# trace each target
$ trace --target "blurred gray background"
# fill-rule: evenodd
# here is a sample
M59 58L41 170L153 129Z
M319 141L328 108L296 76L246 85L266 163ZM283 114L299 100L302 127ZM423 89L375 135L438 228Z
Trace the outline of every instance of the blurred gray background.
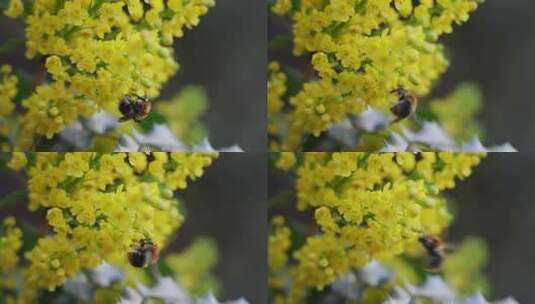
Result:
M482 113L480 120L486 130L485 144L498 144L509 141L520 151L535 151L535 143L530 136L535 130L535 105L533 93L535 61L533 57L535 53L535 2L528 0L486 0L471 16L470 20L461 26L456 26L453 33L443 37L451 63L449 69L434 92L434 96L445 96L463 81L472 81L479 85L483 92L484 100Z
M267 295L267 250L266 197L267 178L265 168L265 155L260 153L222 153L216 161L205 170L205 174L198 181L190 182L187 190L178 192L186 213L186 221L178 231L178 236L167 250L173 251L185 248L198 237L205 236L215 239L219 252L219 262L214 272L221 283L222 299L229 300L243 297L251 303L258 304L266 303ZM44 214L28 212L26 202L17 205L0 208L0 220L9 215L17 217L21 223L23 219L39 227L45 217ZM25 189L25 178L21 175L5 169L0 169L0 199L15 189Z
M209 97L209 109L203 120L207 123L210 134L210 141L215 148L238 144L246 151L266 151L266 115L265 104L267 87L266 82L266 4L262 1L238 0L216 0L216 4L201 20L199 25L191 30L186 30L183 38L175 40L175 56L181 67L177 74L164 87L161 97L164 99L169 98L187 84L200 84L206 89ZM36 61L28 62L24 56L25 48L22 46L7 54L0 52L0 64L9 63L18 68L24 68L30 73L36 69ZM24 37L24 30L21 21L13 21L0 14L0 44L8 38Z
M535 154L529 153L492 153L487 156L468 179L457 183L456 188L448 193L455 202L457 215L448 235L448 240L459 241L465 236L472 235L485 237L489 247L489 263L485 270L491 284L491 291L494 298L513 296L521 303L535 303L535 294L533 288L533 278L535 271L535 244L533 240L535 229L535 165Z
M234 299L243 296L252 304L259 304L266 303L267 295L267 234L266 198L267 179L265 153L221 153L219 158L207 170L203 177L189 186L186 192L182 195L188 211L185 225L181 228L178 247L186 244L196 236L201 235L211 236L215 238L220 252L220 262L217 268L216 273L222 284L222 290L226 300Z
M210 100L210 109L205 120L212 135L211 142L216 147L227 146L237 142L245 151L261 152L266 150L266 96L267 92L266 59L266 5L263 1L239 0L216 0L216 6L210 10L208 14L202 18L199 27L187 32L183 39L177 41L176 46L178 61L182 64L182 69L164 92L165 97L177 88L173 87L192 83L199 83L206 87Z

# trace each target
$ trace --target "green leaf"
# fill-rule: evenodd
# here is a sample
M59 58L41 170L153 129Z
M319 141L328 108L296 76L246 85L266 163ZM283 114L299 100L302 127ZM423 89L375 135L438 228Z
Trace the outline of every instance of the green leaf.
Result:
M269 208L272 208L285 205L289 205L293 204L296 200L296 195L294 191L288 190L286 191L282 191L269 200Z
M287 49L292 47L292 39L290 36L286 35L276 35L269 43L269 50L272 51Z
M3 12L6 8L7 10L7 8L9 4L9 0L0 0L0 11L2 11Z
M30 97L33 92L34 87L33 80L32 76L28 73L24 71L16 71L16 76L18 77L17 94L15 97L14 101L15 103L19 103L23 100L29 97Z
M0 45L0 54L4 54L12 51L18 48L19 47L24 45L24 41L23 39L19 39L11 38L12 39L7 39L5 42Z
M362 15L366 14L367 6L367 0L360 0L355 2L355 6L354 9L356 14Z
M62 182L60 184L61 188L65 190L66 192L70 193L74 191L75 187L77 187L80 181L81 182L83 179L83 177L74 177L70 176Z
M293 0L291 1L292 3L292 8L291 12L292 16L295 12L298 12L301 8L301 0Z
M385 140L387 139L388 135L383 132L379 132L377 133L368 133L364 134L360 137L359 144L357 148L357 151L379 151L384 145Z
M9 193L0 199L0 208L3 207L17 203L25 200L26 199L26 195L24 191L18 190Z
M35 1L29 0L23 0L24 4L24 8L23 17L25 18L33 13L33 10Z
M166 8L165 10L160 13L160 17L164 20L170 20L174 17L175 13L174 11L169 8Z
M92 152L93 151L107 153L113 152L119 141L119 139L105 135L99 136L101 135L97 135L93 137L90 147Z
M23 242L22 252L25 252L30 250L34 248L38 241L39 235L39 231L37 227L32 223L28 221L23 220L19 225L22 231L23 239L22 238Z
M166 263L164 259L160 259L160 260L157 265L159 271L162 276L170 276L175 277L176 274L175 273L171 267Z
M92 1L92 5L89 9L89 13L91 17L95 17L99 10L102 5L103 5L105 1L103 0L94 0Z
M55 5L53 11L54 12L53 14L55 15L64 7L66 0L56 0L55 3Z
M340 32L348 23L349 22L334 22L324 29L324 32L330 35L330 36L337 37Z
M5 169L7 168L7 164L11 159L11 154L9 153L0 153L0 169Z
M429 8L429 13L433 16L438 16L442 15L442 13L446 10L443 6L438 3L435 3L435 5L433 7Z
M156 111L152 111L150 115L145 119L138 124L138 125L143 131L147 132L151 131L154 125L157 124L163 124L167 122L166 117Z

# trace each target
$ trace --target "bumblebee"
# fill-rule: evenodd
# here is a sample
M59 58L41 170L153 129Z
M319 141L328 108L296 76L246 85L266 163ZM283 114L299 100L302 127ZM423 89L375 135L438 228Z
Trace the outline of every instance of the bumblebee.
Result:
M396 93L398 100L394 106L389 109L397 118L391 123L395 123L401 120L409 117L415 113L417 106L418 102L418 98L413 92L409 92L402 88L397 89L390 92L392 93Z
M444 242L438 238L434 236L428 235L424 235L419 238L419 241L422 245L426 251L427 257L427 268L430 270L435 270L439 269L442 265L444 258Z
M151 102L147 98L136 95L125 95L119 104L119 110L123 116L118 121L123 122L132 119L137 122L144 120L149 114L151 112L152 106Z
M140 240L132 250L128 252L127 257L131 265L135 267L142 268L146 267L157 262L159 258L159 247L155 244L149 239Z

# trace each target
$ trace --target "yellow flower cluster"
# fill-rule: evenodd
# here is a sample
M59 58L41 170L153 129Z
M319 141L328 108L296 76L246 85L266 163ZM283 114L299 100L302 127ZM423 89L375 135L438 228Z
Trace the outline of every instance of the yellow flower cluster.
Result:
M27 164L27 160L26 156L24 152L12 152L10 161L7 164L8 167L14 170L19 170L26 166Z
M296 164L297 160L294 152L281 152L278 160L276 164L277 167L284 170L288 170L290 169Z
M34 303L35 301L36 290L29 289L19 293L15 292L18 288L20 279L20 272L18 268L20 260L19 251L23 245L23 234L22 230L16 227L16 220L12 217L6 217L0 227L0 288L3 292L5 303Z
M290 1L278 0L272 8L273 13L291 15L293 22L294 55L310 58L311 65L317 73L317 77L305 74L301 91L289 98L287 104L290 108L285 119L289 127L279 129L280 150L293 151L300 148L304 136L311 135L317 137L331 126L348 116L358 114L368 106L386 110L398 100L392 91L400 87L420 95L428 94L434 81L446 70L448 62L444 55L443 46L437 41L440 35L451 32L453 23L460 23L468 20L468 14L477 8L479 0L422 0L413 5L414 1L388 0L332 0L326 1L302 0L297 7L292 7ZM280 98L277 94L267 100Z
M7 65L0 66L0 136L7 136L11 131L10 127L10 123L8 121L9 117L12 113L15 107L14 103L13 101L17 94L17 90L18 78L12 74L12 70L11 66Z
M190 28L199 24L199 17L207 13L208 9L214 5L214 0L172 0L168 1L156 0L147 1L137 0L122 1L86 0L62 1L36 0L33 5L32 13L25 18L27 57L32 58L38 55L46 57L46 69L53 79L53 83L40 85L32 96L22 103L28 110L22 121L22 128L17 149L28 149L35 134L50 138L79 117L92 115L99 109L117 112L118 103L126 94L135 94L152 98L158 95L162 86L178 69L171 46L174 37L182 37L184 28Z
M0 226L0 288L13 288L14 282L10 279L8 275L16 266L19 260L18 253L19 250L22 246L22 231L14 225L17 223L13 217L9 217L3 220L2 226Z
M292 1L290 0L281 0L279 1L278 1L273 5L272 10L275 14L282 15L283 15L287 14L292 7Z
M395 154L351 153L305 153L298 156L301 162L295 169L297 176L296 188L297 208L303 211L311 208L320 232L307 237L304 245L293 252L294 264L291 268L291 285L287 293L289 303L302 303L307 293L307 289L313 287L321 289L352 269L359 269L374 259L382 260L394 257L417 245L419 236L425 233L439 235L452 219L445 201L440 195L440 191L454 187L456 179L462 179L470 175L473 167L479 164L482 155L463 153L399 153ZM288 247L283 241L288 238L280 227L274 229L269 245L274 247L270 257L279 262L269 264L273 268L285 261L280 257Z
M24 6L22 1L20 0L11 0L9 3L9 5L4 12L5 15L11 18L16 18L20 16L23 12L24 10Z
M269 71L268 92L267 108L269 121L268 124L268 134L272 135L271 134L275 135L279 132L276 123L272 120L276 114L280 113L284 104L283 99L282 101L283 96L286 92L286 84L287 78L285 74L280 71L280 64L276 62L271 62L268 67Z
M268 266L269 264L270 269L277 269L281 268L287 264L287 257L286 252L289 248L291 244L290 239L291 232L288 228L284 226L284 218L279 216L272 219L272 225L274 230L270 236L268 241L269 247Z
M268 287L271 289L280 290L284 289L286 283L288 278L287 268L289 259L288 254L291 244L291 230L285 226L285 219L281 216L275 216L271 221L271 226L268 238ZM285 297L281 294L274 294L270 302L280 304L285 303Z
M179 203L173 196L174 190L186 188L188 180L194 180L202 175L205 167L211 164L217 154L152 152L154 153L122 153L110 154L88 153L44 153L30 154L27 167L29 178L28 187L30 210L45 209L47 222L53 230L53 234L39 239L38 244L25 255L30 263L25 273L25 289L46 288L53 290L82 270L94 268L104 261L112 263L125 264L127 251L142 239L149 238L160 247L165 247L167 238L182 224L183 216L179 210Z
M25 151L32 147L35 134L45 135L49 138L63 129L65 125L73 122L81 115L89 116L95 113L96 107L90 103L86 102L82 99L75 99L69 90L66 90L65 84L61 82L56 82L49 85L42 85L37 87L35 93L23 101L23 106L28 110L21 120L21 129L14 147L16 151Z

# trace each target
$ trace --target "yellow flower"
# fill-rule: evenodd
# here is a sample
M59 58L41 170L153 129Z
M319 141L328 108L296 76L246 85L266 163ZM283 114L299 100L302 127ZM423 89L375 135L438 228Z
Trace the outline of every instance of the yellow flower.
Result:
M8 164L6 165L10 168L14 170L19 170L26 166L27 162L26 156L24 152L12 152L12 157Z
M16 18L23 14L24 8L23 2L20 0L10 0L8 8L4 11L4 14L9 17L12 18Z
M16 224L15 218L11 217L8 217L3 220L2 225L0 231L0 261L2 261L0 264L0 274L7 275L17 264L19 260L18 254L18 250L22 247L22 231L14 225ZM2 286L3 281L0 277L0 286Z
M145 154L141 153L130 153L129 152L128 157L129 164L133 166L137 174L138 173L142 173L146 169L147 165L147 159Z
M291 245L290 240L290 236L291 232L288 228L284 226L284 218L280 217L275 217L272 221L273 230L269 237L268 244L268 263L270 270L275 270L279 269L283 267L287 264L288 260L287 251Z
M278 15L284 15L288 13L292 7L292 1L290 0L278 0L275 4L271 9L272 12Z
M70 229L61 209L57 208L52 208L48 210L47 215L47 220L49 224L53 227L55 232L59 234L63 234L70 233Z
M292 168L296 163L297 160L295 156L295 153L289 152L282 152L280 153L280 157L278 160L276 164L277 167L284 170L288 170Z
M65 81L69 79L69 76L66 71L61 61L61 58L57 56L51 56L46 59L46 61L45 66L48 71L53 77L55 80L60 81Z
M396 8L403 17L406 17L410 15L412 11L413 7L412 2L411 0L395 0L394 3Z

